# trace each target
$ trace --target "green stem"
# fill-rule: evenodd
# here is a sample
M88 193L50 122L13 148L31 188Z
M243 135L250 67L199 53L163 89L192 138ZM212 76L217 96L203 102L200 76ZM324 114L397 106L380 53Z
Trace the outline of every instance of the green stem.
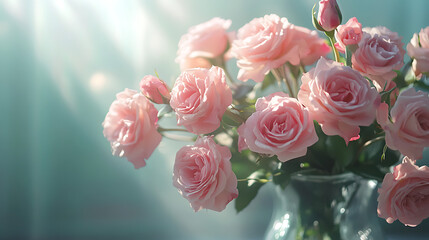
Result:
M376 138L370 140L366 142L362 145L362 148L367 146L377 141L382 140L386 137L383 135L384 136L380 136Z
M227 69L226 64L224 60L224 55L222 55L219 57L215 59L217 60L213 61L214 65L221 67L224 71L226 78L227 82L229 83L232 88L235 88L236 86L231 75Z
M330 31L332 32L325 32L325 34L329 39L331 44L332 50L334 54L335 58L335 61L340 62L340 58L339 53L335 46L335 41L336 43L334 36L334 31Z
M288 92L292 98L293 97L296 98L295 94L292 87L291 86L287 78L284 70L280 70L285 66L282 66L276 69L272 69L271 71L276 79L277 81L281 82L281 81L285 82Z
M303 75L305 72L306 74L305 65L301 63L300 65L300 69Z
M235 86L237 85L233 82L232 77L227 69L225 65L223 66L222 67L225 73L227 80L231 85L231 86Z
M234 108L233 106L230 106L230 108L228 108L227 109L225 112L226 115L236 122L242 124L240 123L244 123L246 120L239 114L235 113L229 109L231 108L235 109Z
M250 178L246 178L244 179L237 179L238 182L249 181L256 181L262 183L266 183L272 181L271 179L264 179Z
M185 129L175 128L166 128L158 127L158 132L174 131L189 132Z

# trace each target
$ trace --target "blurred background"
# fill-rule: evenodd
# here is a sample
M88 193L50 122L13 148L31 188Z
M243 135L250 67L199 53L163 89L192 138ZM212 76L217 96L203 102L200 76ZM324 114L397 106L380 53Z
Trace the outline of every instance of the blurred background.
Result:
M101 124L116 93L126 88L138 89L139 80L145 75L157 73L171 85L180 72L175 62L178 41L188 28L217 16L232 20L231 30L237 30L251 19L272 13L288 18L291 23L312 29L310 13L315 0L220 0L214 1L172 0L0 0L0 239L216 239L262 239L272 212L272 199L270 186L264 186L257 197L244 212L237 214L232 203L221 213L203 210L195 213L172 185L172 170L175 153L184 143L164 139L148 161L145 168L135 170L130 162L111 155L109 143L103 137ZM413 34L429 24L429 0L404 0L338 0L345 21L355 15L364 26L383 25L403 36L403 43L408 43ZM381 220L391 239L422 239L429 234L428 220L416 228L407 228L397 223L390 225Z

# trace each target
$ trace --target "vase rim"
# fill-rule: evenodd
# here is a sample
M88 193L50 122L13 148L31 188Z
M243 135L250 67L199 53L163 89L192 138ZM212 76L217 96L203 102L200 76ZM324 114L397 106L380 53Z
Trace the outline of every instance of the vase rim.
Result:
M358 176L355 174L351 172L346 172L338 174L326 175L328 174L322 174L318 172L311 170L305 170L299 172L295 174L292 174L291 177L293 180L304 181L322 182L331 181L340 182L344 181L357 180Z

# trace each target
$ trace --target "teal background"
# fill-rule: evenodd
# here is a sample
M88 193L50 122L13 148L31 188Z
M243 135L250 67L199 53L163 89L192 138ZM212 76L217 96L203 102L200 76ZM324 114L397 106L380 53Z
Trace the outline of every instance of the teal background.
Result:
M248 208L240 214L236 214L231 203L223 213L202 210L196 214L172 185L172 169L175 152L185 144L164 139L145 167L136 171L129 162L111 155L109 143L103 138L101 123L116 93L126 88L138 89L139 80L145 75L157 73L171 85L180 72L175 62L178 41L188 28L217 16L232 20L231 29L237 30L252 19L271 13L286 17L294 24L312 28L310 12L315 0L228 0L207 1L187 0L125 0L0 0L0 239L261 239L271 215L271 198L269 186L264 187ZM408 43L413 34L429 24L429 0L359 0L338 0L345 21L355 15L364 26L383 25L403 36L403 42ZM429 234L426 222L417 228L406 228L398 224L388 225L383 223L391 236L415 236Z

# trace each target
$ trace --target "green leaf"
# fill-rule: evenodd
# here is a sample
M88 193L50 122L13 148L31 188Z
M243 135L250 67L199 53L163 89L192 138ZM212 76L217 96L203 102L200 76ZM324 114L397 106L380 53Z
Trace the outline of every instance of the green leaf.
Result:
M365 144L362 148L359 158L359 164L379 165L383 167L389 167L396 164L399 161L400 155L398 151L395 151L385 147L385 139L380 139L369 144ZM384 153L384 159L382 158Z
M323 31L325 31L320 25L317 20L315 8L317 4L318 3L314 4L313 8L312 9L312 21L313 25L317 30L325 32Z
M262 83L261 90L265 90L267 88L271 85L276 83L275 77L274 76L271 71L266 75L265 76L264 81Z
M385 141L381 139L377 141L370 142L370 144L365 143L365 144L361 151L360 156L360 161L358 162L365 164L371 164L375 165L380 163L382 154L383 154L383 149L385 145Z
M256 163L256 158L253 153L249 150L243 150L241 153L237 151L238 147L236 145L236 141L234 141L230 149L231 149L232 156L231 161L232 169L237 177L238 178L245 178L254 172L259 168Z
M328 136L326 142L326 149L330 157L335 160L334 164L333 173L339 173L343 172L346 167L352 162L354 154L354 148L351 146L355 144L354 142L350 142L348 147L346 144L343 138L339 136Z
M360 164L348 168L349 170L358 175L362 176L362 177L376 180L380 182L382 181L385 175L385 172L381 171L377 166L373 165L371 165Z
M422 90L428 92L429 92L429 83L427 83L421 79L422 80L416 81L414 82L413 86L416 87L417 90Z
M224 114L222 118L222 123L226 125L226 126L233 127L237 127L241 125L243 123L239 121L232 116L233 115Z
M291 175L300 171L310 166L309 165L308 163L304 163L303 160L305 158L301 157L303 158L298 158L287 161L282 163L280 169L277 170L273 172L273 183L279 185L284 189L289 184L291 177Z
M239 100L245 98L249 92L250 94L251 90L252 92L254 87L255 86L241 83L239 84L238 84L234 91L233 96L233 97L235 100Z
M385 153L385 159L381 162L381 166L385 167L389 167L395 165L400 159L400 153L397 151L392 150L389 148L388 147Z
M396 86L400 89L404 88L408 86L408 84L405 79L405 77L409 71L412 71L411 67L412 65L412 60L411 60L406 64L405 64L401 70L402 71L396 71L397 75L393 80L396 84Z
M250 180L248 181L239 181L237 185L237 186L239 193L238 197L235 200L235 208L237 212L237 213L241 211L249 205L251 201L255 198L259 190L267 181L260 181ZM248 178L253 179L263 179L267 180L266 177L266 172L263 170L258 170L250 175Z

